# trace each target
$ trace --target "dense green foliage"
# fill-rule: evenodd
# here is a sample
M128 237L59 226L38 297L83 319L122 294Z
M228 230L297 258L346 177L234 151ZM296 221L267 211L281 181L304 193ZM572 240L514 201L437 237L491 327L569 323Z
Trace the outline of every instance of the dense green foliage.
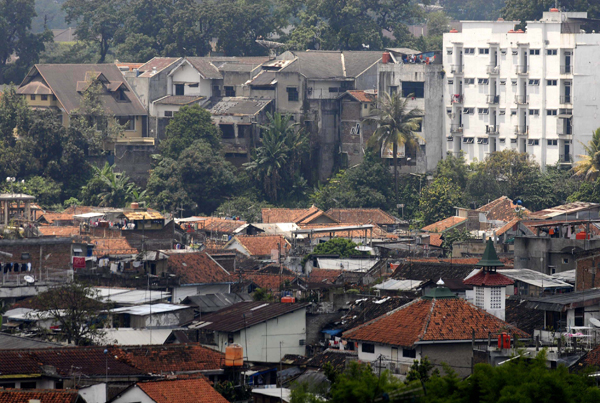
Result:
M210 112L196 104L189 106L183 106L170 122L166 129L166 139L161 142L159 152L165 157L174 159L178 159L184 150L196 140L200 140L206 143L213 149L217 151L221 148L221 134L217 126L213 124Z
M355 248L359 245L346 238L334 238L319 244L313 249L313 254L330 255L339 255L339 257L348 257L362 254Z

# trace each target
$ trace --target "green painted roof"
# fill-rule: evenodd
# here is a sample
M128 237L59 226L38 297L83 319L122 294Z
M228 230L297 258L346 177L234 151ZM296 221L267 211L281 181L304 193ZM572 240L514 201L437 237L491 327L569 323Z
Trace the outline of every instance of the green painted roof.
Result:
M455 294L446 287L435 287L437 288L430 289L427 293L423 298L424 299L454 299L458 298Z
M482 259L478 262L478 266L487 267L503 267L504 265L499 259L495 250L493 242L491 238L487 242L486 247Z

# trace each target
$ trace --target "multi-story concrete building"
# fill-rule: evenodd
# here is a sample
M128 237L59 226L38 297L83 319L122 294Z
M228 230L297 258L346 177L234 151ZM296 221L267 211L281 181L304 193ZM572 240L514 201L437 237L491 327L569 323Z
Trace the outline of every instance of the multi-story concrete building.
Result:
M519 21L463 21L461 32L454 30L444 35L444 67L446 83L444 93L446 108L446 138L444 142L446 151L456 153L463 151L468 161L481 160L491 153L507 149L528 153L543 167L559 163L568 167L572 164L575 156L583 153L583 147L591 138L592 132L600 126L600 117L597 110L600 91L597 82L600 77L597 62L600 51L600 34L586 33L581 27L589 22L586 12L563 12L552 8L538 21L529 21L525 31L515 29Z

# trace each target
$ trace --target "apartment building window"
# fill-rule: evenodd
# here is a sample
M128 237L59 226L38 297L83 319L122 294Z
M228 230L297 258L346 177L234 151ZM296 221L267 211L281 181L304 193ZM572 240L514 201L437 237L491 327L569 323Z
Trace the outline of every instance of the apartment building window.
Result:
M475 83L475 79L473 78L465 78L465 85L471 85Z
M374 344L368 343L362 343L362 352L367 353L371 353L371 354L375 353L375 348Z
M500 144L505 144L506 140L505 138L500 138L499 141Z
M478 84L487 85L489 84L489 79L485 78L481 78L479 79L478 80Z
M218 97L222 96L221 95L221 91L219 86L217 85L212 86L213 96Z
M185 91L184 89L185 85L183 84L175 84L175 95L178 96L183 96Z
M554 56L558 54L557 49L547 49L547 55L550 56Z
M540 55L540 49L530 49L529 54L532 55Z
M423 82L402 81L402 92L404 96L407 96L411 94L416 98L424 98L424 82Z
M547 80L547 86L557 86L557 80Z
M489 114L489 109L487 108L478 108L478 113L481 115L485 115Z
M299 101L299 97L298 88L296 87L287 87L286 89L288 96L288 102L297 102Z
M464 108L463 110L463 114L467 115L470 114L474 114L474 108Z
M416 349L413 349L403 348L403 357L410 358L416 358Z
M31 100L35 101L36 100L36 96L35 95L31 95L30 98Z
M489 48L479 48L479 52L480 56L482 54L489 54Z
M539 109L530 109L529 111L529 115L532 116L539 116Z
M530 79L529 81L529 85L532 86L539 86L540 82L540 80L538 79Z
M226 97L235 97L236 95L235 87L231 86L224 86L225 94Z
M547 112L547 116L556 116L558 111L555 109L548 109Z
M453 50L451 49L447 49L447 55L452 55L453 54Z
M135 131L135 117L131 116L120 116L116 118L119 124L119 125L124 126L124 130L127 131Z
M547 145L550 146L557 146L558 144L558 140L554 139L555 140L547 140Z
M535 146L539 145L539 140L537 139L532 139L528 140L528 145L531 146Z
M341 88L337 87L329 87L328 90L329 93L336 93L340 92Z
M464 54L475 54L475 48L465 48L464 50Z
M505 80L500 80L500 85L506 85L506 80L504 79Z
M171 117L173 116L173 112L171 111L165 111L164 114L165 117Z

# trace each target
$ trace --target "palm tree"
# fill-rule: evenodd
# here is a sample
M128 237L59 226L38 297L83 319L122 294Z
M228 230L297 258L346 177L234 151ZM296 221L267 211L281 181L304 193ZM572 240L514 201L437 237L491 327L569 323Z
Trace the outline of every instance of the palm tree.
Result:
M586 145L582 143L586 154L577 156L582 159L578 160L572 169L575 176L583 177L587 181L593 182L597 179L600 173L600 127L593 134L592 140Z
M130 178L123 173L114 173L114 165L106 164L101 168L93 166L94 173L94 177L102 183L103 187L103 191L98 194L101 201L99 206L123 206L128 202L136 198L136 194L139 190L134 184L130 182Z
M271 116L270 112L267 116L269 121L267 125L261 126L263 133L261 146L256 148L251 162L244 164L248 170L253 171L256 176L262 181L265 192L272 201L277 201L281 182L287 170L290 177L294 176L302 152L307 142L304 132L296 129L297 123L294 123L289 115L283 115L276 113Z
M376 141L380 148L392 145L396 202L398 202L398 183L397 156L398 146L404 145L415 146L418 151L418 140L423 140L423 138L415 132L419 127L422 117L423 112L417 108L409 109L408 103L413 94L411 94L404 98L398 93L392 95L384 93L380 98L377 106L373 111L366 121L378 124L378 126L370 140L370 142Z

